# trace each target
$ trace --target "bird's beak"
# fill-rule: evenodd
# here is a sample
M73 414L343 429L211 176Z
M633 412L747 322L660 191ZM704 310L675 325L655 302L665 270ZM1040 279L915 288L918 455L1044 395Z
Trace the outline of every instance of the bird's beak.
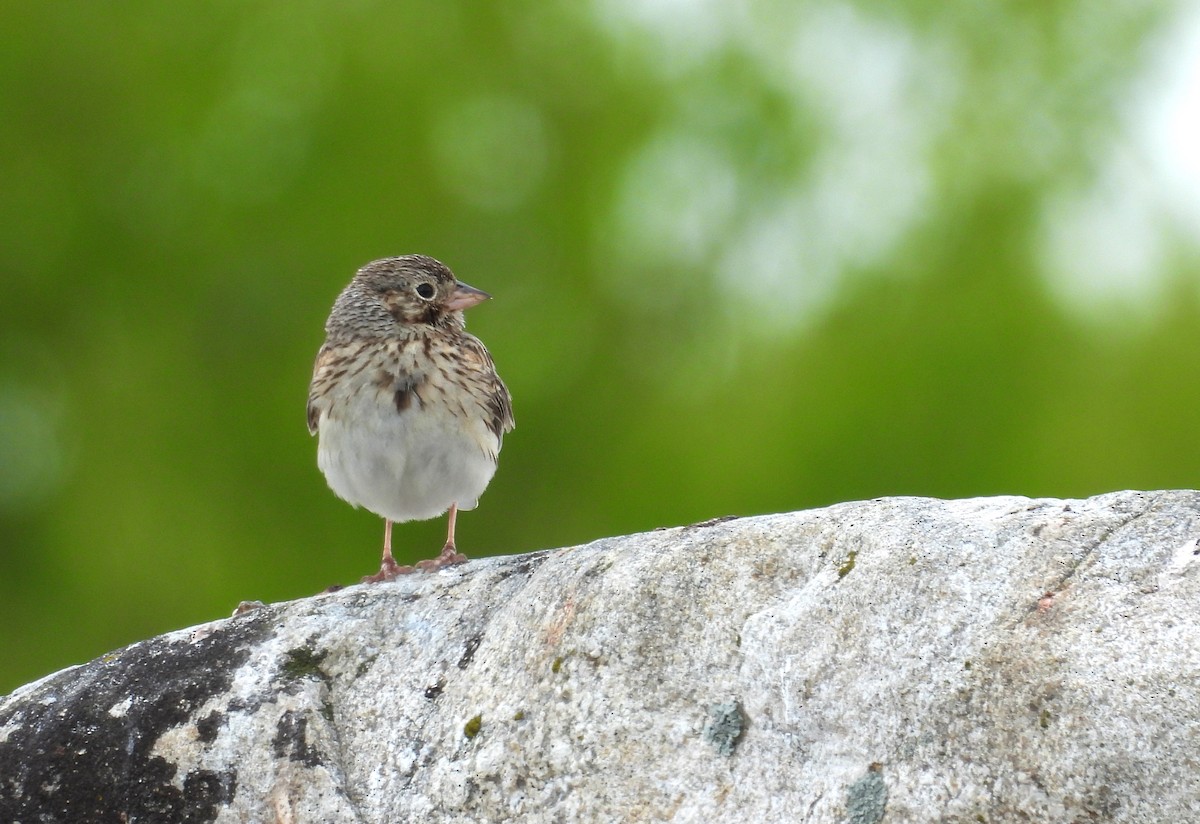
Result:
M445 306L451 311L457 311L464 310L490 298L490 294L461 282L457 282L455 291L451 295Z

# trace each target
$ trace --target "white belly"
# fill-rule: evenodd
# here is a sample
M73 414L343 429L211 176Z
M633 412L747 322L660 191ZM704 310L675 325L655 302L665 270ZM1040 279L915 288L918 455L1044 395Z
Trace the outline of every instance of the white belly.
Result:
M447 415L433 414L426 410L414 408L401 413L385 405L369 404L367 409L359 409L350 428L340 416L329 418L323 415L319 423L318 464L333 492L348 502L397 522L437 517L455 503L461 509L473 509L497 469L493 455L481 447L478 429Z

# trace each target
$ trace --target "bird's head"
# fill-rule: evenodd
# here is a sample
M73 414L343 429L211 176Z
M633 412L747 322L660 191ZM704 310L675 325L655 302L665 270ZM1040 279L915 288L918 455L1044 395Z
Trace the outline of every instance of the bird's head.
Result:
M411 327L421 325L443 328L463 328L465 324L462 311L489 298L488 294L457 280L449 268L436 259L422 255L405 255L377 260L363 266L337 300L327 326L327 332L366 331L376 334L396 331L396 327Z

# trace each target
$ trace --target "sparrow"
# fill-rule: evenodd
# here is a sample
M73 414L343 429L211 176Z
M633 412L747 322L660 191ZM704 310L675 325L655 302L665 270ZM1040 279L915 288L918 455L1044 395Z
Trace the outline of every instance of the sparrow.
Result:
M307 402L307 422L310 433L318 437L317 463L334 493L354 506L367 509L386 520L380 570L362 582L383 582L416 569L396 564L391 549L392 524L433 518L448 512L447 540L439 555L415 566L427 572L467 561L454 542L457 511L473 509L494 474L504 435L514 428L511 397L483 343L465 331L464 311L491 297L487 293L459 281L446 265L427 255L406 255L377 260L363 266L338 296L325 325L325 340L317 354Z

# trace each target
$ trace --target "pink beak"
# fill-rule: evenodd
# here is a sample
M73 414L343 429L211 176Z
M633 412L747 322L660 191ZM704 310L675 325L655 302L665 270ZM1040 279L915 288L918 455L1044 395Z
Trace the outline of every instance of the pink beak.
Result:
M455 291L450 296L445 306L449 311L462 311L492 297L490 294L461 282L457 282Z

